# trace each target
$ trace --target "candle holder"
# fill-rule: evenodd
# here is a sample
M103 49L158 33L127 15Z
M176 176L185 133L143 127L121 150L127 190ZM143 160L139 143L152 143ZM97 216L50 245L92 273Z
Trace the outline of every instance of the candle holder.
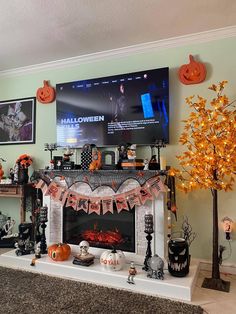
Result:
M152 256L151 246L152 236L151 234L154 232L153 229L153 215L151 214L145 214L144 218L145 222L145 228L144 232L147 234L146 238L147 242L146 257L145 255L144 266L141 268L146 271L149 269L148 262L149 258L153 257Z
M48 222L47 216L48 212L48 208L46 205L40 208L39 220L41 225L42 231L40 247L40 252L43 254L47 254L47 248L46 239L45 230L47 225L46 224L47 220Z
M166 147L165 141L163 140L157 140L150 146L151 148L151 159L149 163L149 169L152 170L158 170L162 169L160 167L161 163L160 158L160 152L161 148ZM155 148L157 148L157 157L156 159Z
M45 143L44 146L44 151L50 151L50 162L52 159L52 152L56 150L57 150L57 144L55 143Z

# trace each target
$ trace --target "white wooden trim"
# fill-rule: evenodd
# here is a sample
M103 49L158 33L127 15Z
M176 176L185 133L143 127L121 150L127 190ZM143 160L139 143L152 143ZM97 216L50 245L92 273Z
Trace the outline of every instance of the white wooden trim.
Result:
M104 51L64 59L48 62L2 71L0 71L0 77L7 77L16 76L33 73L62 68L79 66L79 65L92 62L109 59L113 59L117 57L124 57L139 53L145 53L187 45L213 41L225 38L236 37L236 25L227 27L208 31L191 34L175 37L130 46Z

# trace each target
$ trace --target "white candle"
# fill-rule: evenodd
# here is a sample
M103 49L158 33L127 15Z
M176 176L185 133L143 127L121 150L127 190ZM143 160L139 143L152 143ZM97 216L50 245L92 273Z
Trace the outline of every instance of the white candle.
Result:
M160 170L166 170L166 161L165 157L161 156L160 159Z

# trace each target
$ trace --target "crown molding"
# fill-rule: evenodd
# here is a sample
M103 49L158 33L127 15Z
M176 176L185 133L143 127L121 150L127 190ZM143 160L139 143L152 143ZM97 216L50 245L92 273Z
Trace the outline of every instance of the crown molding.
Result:
M50 70L63 68L68 67L74 67L83 64L102 60L111 59L118 57L124 57L129 56L133 54L145 53L167 49L194 44L202 43L236 36L236 25L232 26L213 30L196 33L150 42L115 49L83 55L59 60L12 69L4 71L0 71L0 77L8 77L17 76Z

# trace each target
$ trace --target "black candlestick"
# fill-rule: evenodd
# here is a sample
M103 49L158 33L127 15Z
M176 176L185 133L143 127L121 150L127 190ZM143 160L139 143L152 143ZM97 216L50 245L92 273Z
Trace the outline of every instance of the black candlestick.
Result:
M164 147L166 147L165 141L163 140L157 140L150 146L151 148L151 156L152 154L151 161L152 161L150 166L151 166L150 170L160 170L160 149ZM157 156L157 160L156 161L156 156L154 151L156 147L158 152ZM154 164L155 162L156 164L156 165Z
M57 145L56 143L52 143L48 144L50 143L45 143L44 146L44 150L46 151L50 151L50 162L52 159L52 152L56 150L57 150Z
M145 228L144 232L147 233L146 239L147 241L147 247L146 254L144 262L143 270L147 271L149 267L148 266L148 259L152 257L151 244L152 237L151 235L153 232L153 215L151 214L146 214L144 218L145 222Z
M40 220L42 231L40 247L40 250L42 254L47 254L47 249L46 238L45 231L47 224L46 226L46 222L49 220L47 219L48 207L46 206L44 206L40 208Z

